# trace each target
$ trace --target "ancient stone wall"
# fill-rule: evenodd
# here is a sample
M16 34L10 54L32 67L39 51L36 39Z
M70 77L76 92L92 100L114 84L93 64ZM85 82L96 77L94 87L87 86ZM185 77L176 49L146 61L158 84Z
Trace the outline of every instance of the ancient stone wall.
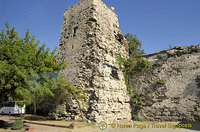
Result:
M190 120L199 120L200 114L200 45L195 46L187 46L181 47L177 46L171 49L157 54L147 55L146 57L152 62L153 66L151 69L144 73L140 73L132 75L132 82L133 94L138 93L143 97L144 107L139 113L139 116L147 118L149 120L154 120L158 121L165 120L163 121Z
M65 74L66 78L79 88L82 88L87 97L86 102L88 102L88 105L84 112L87 119L93 120L98 122L103 120L108 122L117 121L123 121L121 120L129 121L131 118L131 111L129 102L129 98L126 91L126 87L124 81L123 73L119 66L116 62L116 55L121 55L128 58L127 43L123 35L119 29L119 25L117 16L114 12L114 9L108 7L100 0L83 0L67 9L64 14L64 21L62 25L59 47L58 56L58 60L65 60L69 65L66 69L61 72ZM78 115L77 106L71 106L69 110L72 114Z

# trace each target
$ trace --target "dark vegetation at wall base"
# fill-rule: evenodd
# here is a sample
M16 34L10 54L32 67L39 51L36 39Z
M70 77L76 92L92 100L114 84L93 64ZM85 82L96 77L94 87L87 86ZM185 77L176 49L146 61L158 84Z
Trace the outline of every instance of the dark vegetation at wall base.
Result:
M49 48L45 48L45 44L38 47L39 41L35 42L35 36L30 37L28 29L26 32L25 37L19 38L16 31L14 27L10 28L6 21L6 30L2 29L0 35L0 82L0 102L7 101L23 101L27 106L30 105L33 107L32 112L35 114L40 111L41 114L46 114L55 110L58 105L68 102L73 98L78 102L84 98L83 91L77 88L70 83L65 81L65 77L58 72L66 67L67 65L64 61L56 62L57 54L55 56L56 48L51 52L49 52Z

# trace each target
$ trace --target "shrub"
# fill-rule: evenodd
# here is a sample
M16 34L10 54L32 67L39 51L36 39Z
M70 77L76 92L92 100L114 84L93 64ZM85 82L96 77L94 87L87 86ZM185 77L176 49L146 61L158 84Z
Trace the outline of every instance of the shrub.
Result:
M132 103L131 101L132 105L136 111L138 111L143 108L143 103L142 96L137 93L132 97Z
M117 56L117 61L120 66L124 66L124 72L123 72L125 80L125 83L127 87L127 91L129 95L131 92L131 74L143 72L148 71L146 70L152 67L152 65L147 59L143 57L135 59L126 59L121 56Z
M133 118L134 121L139 121L139 117L136 115L134 115Z
M13 130L21 130L23 126L23 121L21 120L15 120L15 122L14 122L12 127L10 128Z
M146 121L146 119L144 118L140 118L139 121L142 122Z
M156 58L159 59L164 59L162 58L164 57L159 54L158 53Z
M138 121L143 122L147 120L144 118L140 118L136 115L134 115L133 118L134 121Z
M162 84L162 85L166 83L167 82L165 78L163 78L161 79L156 81L157 84Z
M134 71L137 72L143 72L152 67L152 65L147 59L142 57L143 58L138 58L136 61L136 63L134 67Z

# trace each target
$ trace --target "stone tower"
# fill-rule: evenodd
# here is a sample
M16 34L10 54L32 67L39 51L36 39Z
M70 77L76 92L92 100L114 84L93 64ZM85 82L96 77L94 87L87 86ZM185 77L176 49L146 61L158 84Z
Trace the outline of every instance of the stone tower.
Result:
M77 87L83 89L85 94L87 97L88 106L84 113L86 117L91 120L99 122L103 120L108 122L119 121L127 121L131 120L131 111L129 101L130 101L126 91L126 87L124 81L123 73L116 61L116 56L121 55L128 58L127 44L126 40L123 35L119 29L119 25L117 16L114 12L114 7L110 8L104 4L101 0L81 0L81 1L72 6L65 10L60 39L58 54L58 60L65 60L69 64L67 68L62 71L65 75L67 79L71 82ZM73 113L72 111L74 107L69 110Z

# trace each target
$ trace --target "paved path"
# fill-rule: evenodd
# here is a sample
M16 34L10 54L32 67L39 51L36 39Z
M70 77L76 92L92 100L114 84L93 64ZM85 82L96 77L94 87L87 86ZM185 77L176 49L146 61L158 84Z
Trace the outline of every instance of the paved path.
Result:
M25 123L25 125L27 125L31 127L32 129L33 127L33 131L36 132L72 132L70 129L57 127L53 127L41 125L38 125Z

